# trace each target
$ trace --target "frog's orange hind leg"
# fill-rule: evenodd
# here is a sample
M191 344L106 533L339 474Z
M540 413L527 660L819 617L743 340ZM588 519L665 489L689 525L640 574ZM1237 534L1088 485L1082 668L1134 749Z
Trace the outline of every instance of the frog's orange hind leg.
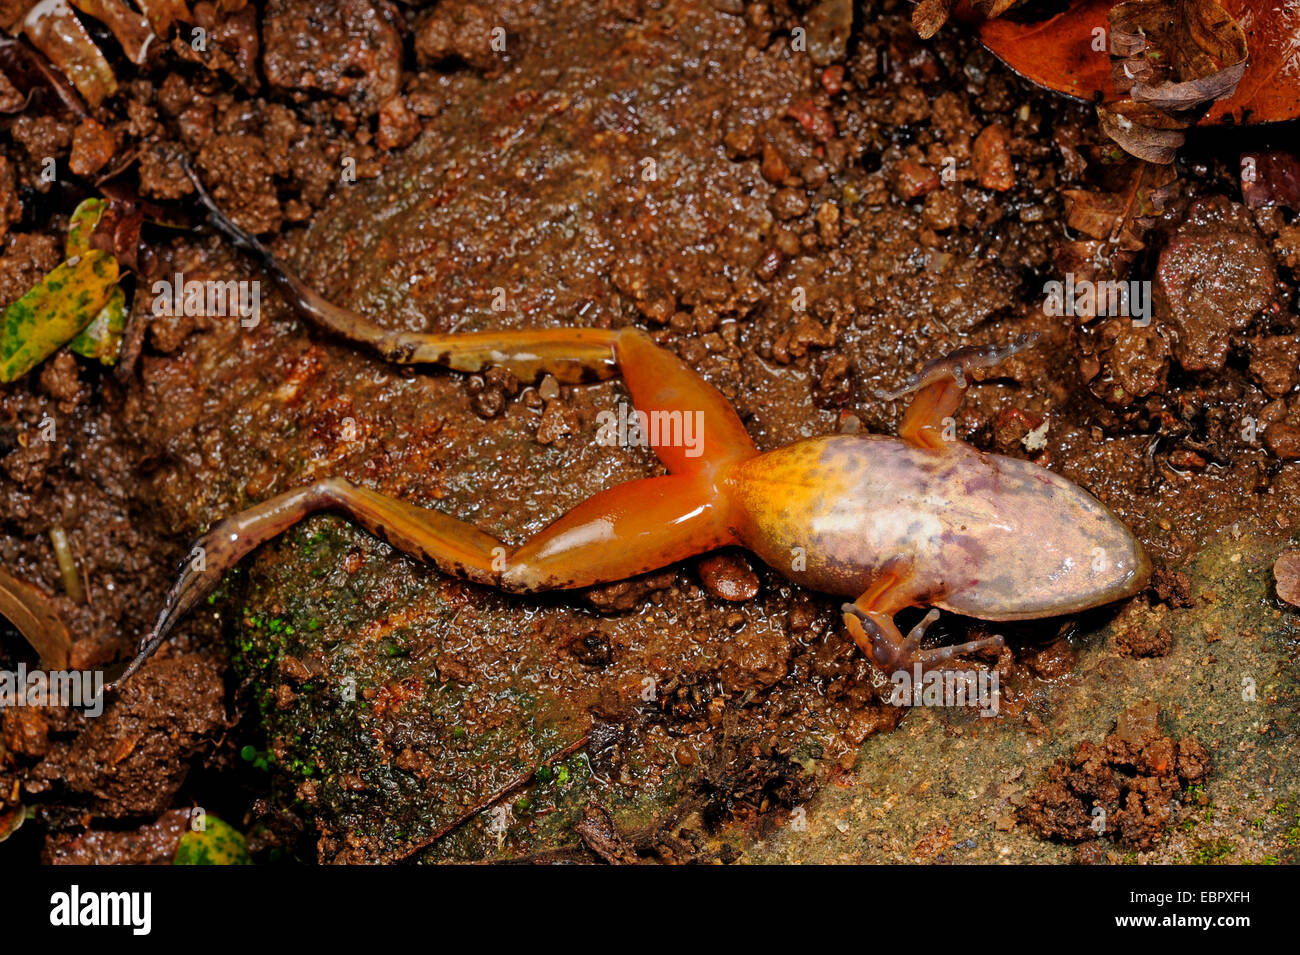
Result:
M979 650L1002 647L1005 643L1000 635L956 645L921 650L921 642L927 629L939 616L939 611L933 609L904 637L893 620L895 614L906 607L915 606L924 595L915 584L910 563L902 558L891 561L863 595L856 602L842 605L843 617L848 631L860 648L882 669L888 672L909 669L918 662L925 670L960 655Z
M550 367L557 361L573 361L569 369L585 367L599 353L624 372L635 407L650 416L661 415L655 451L672 475L625 483L588 499L517 550L455 518L400 501L340 479L330 479L280 495L221 522L196 544L167 598L162 613L118 683L130 676L152 653L183 614L204 597L243 556L313 512L340 509L372 533L413 557L428 561L448 574L514 591L577 588L642 573L732 542L729 514L720 487L726 465L757 453L735 412L715 389L640 331L580 329L474 336L469 349L482 351L493 364ZM461 359L458 336L446 336L445 351ZM480 345L490 337L495 343L489 350Z
M674 354L657 345L644 331L630 327L616 330L586 328L495 331L433 335L402 333L420 342L411 353L410 361L424 361L463 371L480 371L493 366L505 368L523 382L530 383L551 372L561 381L574 382L622 376L649 443L665 467L674 474L716 473L722 465L756 455L756 448L731 404L713 387Z
M224 216L194 179L214 223L238 245L260 257L300 313L336 333L371 346L393 361L435 363L467 372L501 366L526 382L549 373L569 383L623 375L637 412L644 413L649 442L671 475L623 484L586 500L522 547L515 549L463 522L333 478L290 491L221 522L198 542L167 598L164 609L121 679L128 677L152 653L181 616L211 590L244 555L315 511L342 510L372 533L409 555L428 561L449 574L514 591L583 587L652 570L731 541L730 519L720 486L727 465L758 453L737 415L720 393L640 330L560 329L432 335L387 330L358 314L333 306L299 280L260 243Z
M725 398L676 356L656 345L648 335L637 329L565 328L464 332L440 334L388 329L361 315L331 303L300 280L285 263L220 211L191 171L199 195L209 210L209 219L230 241L259 259L298 313L309 321L355 342L369 346L392 362L436 364L463 372L481 372L493 367L503 368L528 385L547 374L571 384L622 376L653 437L651 443L665 467L675 474L694 474L717 470L720 465L758 453L737 415Z
M405 554L430 563L446 574L515 592L578 588L634 576L732 542L724 507L710 477L669 475L624 483L586 500L517 549L458 519L334 478L290 491L224 520L197 541L180 566L180 574L153 629L140 643L137 654L116 684L129 677L158 647L179 619L206 595L248 553L316 511L337 510Z
M648 416L654 450L664 466L675 475L717 474L723 465L755 456L758 452L731 404L711 385L673 354L655 344L645 333L635 329L624 329L617 333L616 353L619 366L635 408ZM689 433L691 441L683 440Z
M622 579L665 566L735 541L728 527L727 509L712 481L702 477L669 475L624 483L587 499L507 556L500 586L515 592L578 588Z
M879 394L883 400L895 400L911 393L917 394L906 411L899 429L899 437L908 443L932 450L941 450L948 442L943 436L945 420L951 416L959 406L968 383L965 373L972 369L994 367L1012 355L1029 347L1038 339L1036 334L1021 336L1015 343L1004 348L996 346L972 346L959 349L944 358L930 361L899 390Z

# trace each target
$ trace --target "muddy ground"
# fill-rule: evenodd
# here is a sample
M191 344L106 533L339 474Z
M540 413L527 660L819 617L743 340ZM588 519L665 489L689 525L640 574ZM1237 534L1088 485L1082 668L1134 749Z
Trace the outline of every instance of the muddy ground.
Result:
M835 599L800 591L738 552L583 593L514 598L439 576L332 514L311 518L247 560L98 720L27 708L3 713L0 798L27 806L30 820L5 846L34 859L104 862L168 858L180 809L200 805L244 830L255 860L366 861L477 859L732 861L1294 861L1300 841L1295 775L1297 618L1272 592L1271 562L1295 535L1300 424L1295 287L1300 231L1284 208L1246 209L1236 180L1240 150L1285 142L1294 129L1196 133L1178 160L1179 184L1133 267L1156 287L1153 327L1045 315L1043 283L1060 278L1066 191L1111 178L1092 110L1028 87L956 27L923 44L911 32L906 4L684 2L442 3L422 8L275 1L228 27L231 51L260 41L260 71L234 55L210 68L170 61L137 79L100 120L137 159L125 174L146 198L182 204L190 189L178 161L187 155L219 200L329 297L393 327L437 330L570 324L645 327L727 394L762 449L833 430L892 431L903 408L875 395L952 348L1039 331L1042 343L969 391L958 433L982 449L1028 458L1070 477L1112 507L1145 543L1158 569L1151 592L1079 618L1000 626L1012 648L975 663L1000 675L1001 713L898 707L840 627ZM595 416L624 400L619 385L518 388L501 378L395 368L301 323L249 263L205 231L150 230L155 275L264 281L265 308L255 329L225 317L154 319L137 285L135 350L115 373L63 355L0 393L0 554L12 572L59 593L49 527L68 527L91 601L59 600L75 636L74 666L114 668L153 618L188 541L221 515L330 474L453 514L516 542L610 483L659 473L648 451L598 446ZM71 122L22 116L9 120L0 183L21 209L8 219L0 292L7 304L54 264L76 186L37 189L33 157L74 148ZM443 833L497 790L587 739L492 808ZM944 615L935 639L971 639L992 625ZM0 640L6 666L34 658L12 632ZM754 577L758 596L734 602L721 593ZM44 414L59 423L54 443L33 440ZM493 26L506 27L506 51L488 53ZM808 51L792 51L791 29L808 28Z

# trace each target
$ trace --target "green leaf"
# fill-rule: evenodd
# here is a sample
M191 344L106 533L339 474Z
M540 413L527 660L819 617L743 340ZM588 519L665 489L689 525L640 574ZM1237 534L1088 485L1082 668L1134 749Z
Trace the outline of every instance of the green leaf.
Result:
M69 343L69 349L86 358L98 359L104 365L114 365L119 357L126 320L125 294L120 287L114 287L108 302L97 314L88 326Z
M243 835L225 822L209 814L205 818L205 827L203 832L187 831L182 835L173 859L173 865L252 865Z
M65 244L65 254L69 259L91 251L90 238L108 206L108 202L102 199L88 198L79 204L71 217L68 235Z
M0 318L0 381L9 382L19 378L76 336L92 322L112 297L119 274L118 262L111 254L92 249L59 265L19 299L7 307Z

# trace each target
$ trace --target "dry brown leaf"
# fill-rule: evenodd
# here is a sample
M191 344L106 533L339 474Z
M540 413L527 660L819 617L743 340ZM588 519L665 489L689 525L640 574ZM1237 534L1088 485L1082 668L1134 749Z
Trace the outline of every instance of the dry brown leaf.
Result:
M16 803L11 806L0 807L0 842L4 842L21 827L26 818L26 807L21 803Z
M1145 234L1161 213L1177 181L1173 166L1135 161L1126 185L1113 192L1093 190L1065 190L1067 226L1089 238L1062 242L1054 253L1061 272L1072 272L1079 278L1124 278L1137 253L1144 248Z
M1273 566L1277 596L1292 606L1300 606L1300 551L1290 550L1280 553Z
M924 39L932 37L944 24L959 6L965 13L964 20L973 16L986 20L996 19L1016 7L1028 4L1032 0L917 0L917 8L913 14L913 24L919 36Z
M919 0L912 14L912 23L918 35L923 39L929 39L939 30L948 19L958 0Z
M1012 8L1027 1L1025 0L971 0L971 6L989 20L1000 16Z
M1232 96L1244 73L1247 61L1246 35L1233 17L1214 0L1129 0L1109 10L1109 45L1115 89L1129 98L1097 106L1102 131L1130 154L1151 163L1170 164L1185 139L1184 130L1197 122L1213 102Z
M9 620L37 652L43 665L50 669L67 669L71 640L51 598L34 586L19 579L0 568L0 614Z
M1129 154L1148 162L1162 164L1172 163L1179 147L1184 143L1186 124L1149 105L1121 99L1117 103L1098 105L1097 112L1102 131Z
M1277 204L1300 212L1300 160L1293 154L1275 150L1246 152L1241 158L1241 177L1243 198L1248 208L1259 208Z
M1134 101L1177 112L1202 106L1232 95L1244 72L1247 58L1246 35L1234 18L1214 0L1132 0L1114 6L1109 13L1112 71L1118 93L1127 93Z
M93 17L106 25L122 47L123 51L132 62L138 65L144 64L149 46L156 38L145 17L127 7L121 0L71 0L73 6L82 12Z
M23 98L22 108L26 108L39 99L48 99L51 94L60 103L48 105L82 119L89 115L86 105L67 79L43 57L23 41L0 36L0 71L6 80Z
M1108 15L1114 0L1071 0L1063 10L1045 19L1020 16L1018 12L989 21L977 16L966 3L959 3L953 13L954 18L972 24L987 47L1013 70L1036 84L1083 100L1116 99L1109 58L1098 50L1098 38L1109 34ZM1213 103L1196 125L1243 124L1284 121L1300 116L1300 0L1220 0L1221 6L1237 20L1248 42L1249 59L1234 93Z
M174 23L179 22L189 23L193 21L193 16L184 0L137 0L137 4L144 13L156 34L165 37ZM229 12L235 12L247 4L222 4Z
M116 78L109 64L69 5L63 0L44 0L30 8L22 22L22 31L34 45L68 78L91 107L96 107L117 91Z
M1124 235L1132 230L1124 228L1124 217L1126 213L1127 198L1124 194L1072 189L1063 191L1066 201L1067 226L1095 240L1108 240L1114 235L1118 234L1123 237L1120 242L1121 247L1129 251L1136 251L1142 248L1141 242L1136 242Z
M176 21L190 22L193 18L184 0L136 0L142 16L122 0L71 0L72 6L65 0L0 0L0 26L14 34L21 32L75 88L93 109L118 91L117 79L106 58L71 7L106 25L124 53L136 66L144 64L159 37L165 36Z

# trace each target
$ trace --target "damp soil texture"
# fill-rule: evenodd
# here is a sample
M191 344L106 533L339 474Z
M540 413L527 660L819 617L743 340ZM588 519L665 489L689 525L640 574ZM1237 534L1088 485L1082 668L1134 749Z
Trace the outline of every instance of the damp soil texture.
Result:
M407 558L337 515L315 515L250 556L96 721L57 711L4 712L0 799L27 807L17 844L54 862L165 858L179 833L177 807L209 806L245 833L254 858L331 862L476 860L1294 862L1300 847L1296 703L1300 618L1274 594L1273 561L1296 542L1300 444L1295 287L1300 231L1282 207L1247 208L1236 179L1240 148L1273 133L1194 132L1177 162L1178 186L1151 224L1132 277L1152 281L1152 324L1048 314L1045 284L1062 278L1068 190L1096 187L1095 168L1112 154L1090 108L1029 87L957 27L919 42L906 4L687 2L438 3L426 9L276 0L228 29L237 57L135 80L119 136L139 143L140 194L178 202L191 190L178 162L187 156L215 196L326 296L389 327L430 331L582 325L643 327L725 393L762 450L830 431L893 432L905 403L880 400L925 361L960 347L1039 333L1039 344L972 385L954 428L977 448L1029 459L1071 478L1110 506L1144 543L1157 569L1150 591L1081 617L997 626L947 615L930 632L937 642L1003 632L1010 647L970 664L1000 687L996 717L972 708L891 705L892 687L845 635L835 599L801 590L739 551L584 592L514 597L452 579ZM396 367L302 323L254 265L204 231L155 234L155 276L263 282L263 310L254 328L227 317L152 318L137 287L135 354L117 375L60 356L0 393L0 554L13 572L57 594L60 576L47 533L57 523L70 531L92 601L58 600L73 632L75 666L119 666L160 605L187 542L221 517L288 489L333 475L456 516L515 543L610 484L660 473L651 452L597 443L597 416L627 400L618 382L573 387ZM4 248L6 304L54 264L66 212L24 187L33 153L68 145L28 124L3 145L15 194L48 218L12 217ZM60 423L56 443L34 441L45 414ZM31 657L13 633L0 644L9 662Z

